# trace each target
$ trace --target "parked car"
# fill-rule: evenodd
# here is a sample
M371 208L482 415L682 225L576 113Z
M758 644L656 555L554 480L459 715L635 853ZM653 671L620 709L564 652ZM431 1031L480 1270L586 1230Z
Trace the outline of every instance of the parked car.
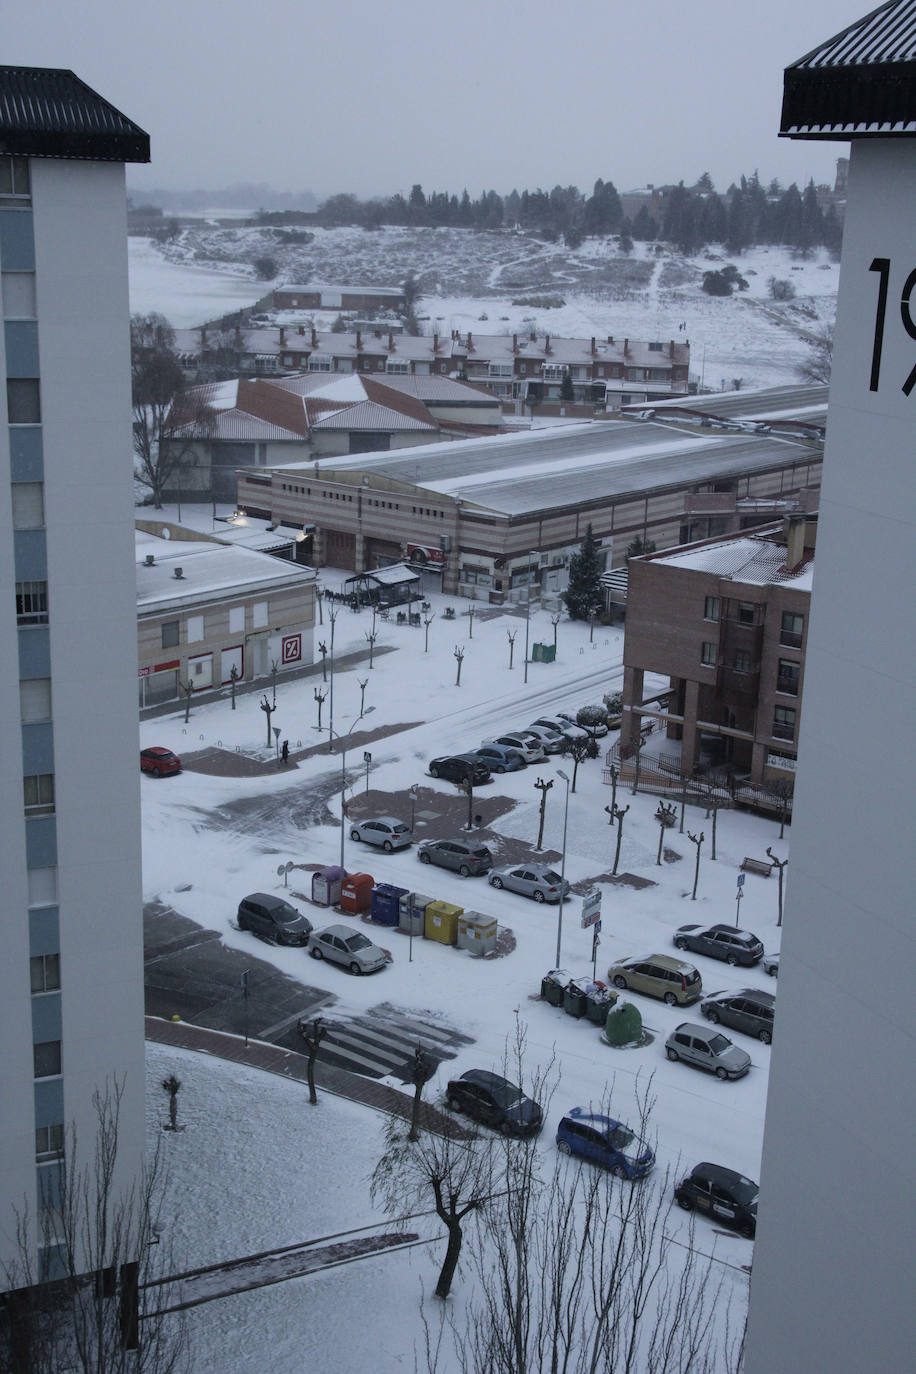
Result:
M765 954L763 958L762 965L765 973L774 977L778 977L780 958L779 952L771 954Z
M573 724L579 725L593 735L600 738L608 734L607 715L603 707L593 706L584 706L573 712L562 712L558 713L559 718Z
M730 965L752 966L762 958L764 950L761 941L753 934L725 924L717 924L707 927L696 924L680 926L674 936L673 942L678 949L687 950L723 960Z
M541 1129L543 1118L541 1107L522 1092L520 1088L496 1074L483 1070L471 1069L447 1084L446 1099L450 1110L467 1115L508 1135L525 1136L535 1134Z
M146 772L158 777L182 772L181 758L165 747L153 746L140 751L140 766L141 772Z
M485 846L463 838L422 841L418 847L418 858L421 862L451 869L466 877L483 875L488 872L492 864L492 855L490 850Z
M240 902L237 914L238 929L250 931L260 937L282 945L306 945L313 928L311 922L286 900L274 895L257 892L249 895Z
M546 759L547 752L539 741L527 738L520 732L509 732L495 737L494 742L519 751L528 764L540 762Z
M530 898L538 902L559 902L562 887L564 900L568 897L570 890L570 883L548 865L525 863L518 866L508 866L492 871L488 880L491 885L498 889L505 888Z
M714 1028L692 1023L682 1023L666 1039L666 1051L668 1059L675 1062L679 1061L714 1072L719 1079L736 1079L747 1073L751 1063L750 1055L735 1045L723 1034Z
M591 1113L577 1106L560 1120L556 1135L557 1148L564 1154L577 1156L606 1168L616 1176L634 1181L646 1177L654 1165L655 1157L650 1147L622 1123L602 1114Z
M588 738L588 732L581 727L564 718L558 717L545 717L537 718L533 725L553 730L563 738L566 743L575 738Z
M344 925L331 925L318 932L313 932L309 942L309 952L316 960L324 959L346 966L353 975L369 973L382 968L389 960L384 950L374 944L363 934Z
M702 983L699 971L693 966L669 956L655 954L639 959L630 959L617 962L608 969L608 980L620 989L629 989L662 999L670 1005L688 1005L699 1000L702 995Z
M755 1036L763 1043L770 1044L772 1040L775 1005L775 997L770 993L749 988L735 992L725 992L713 994L701 1003L701 1011L706 1018L715 1024L720 1022L731 1028Z
M353 824L350 831L351 839L366 842L381 847L387 852L408 847L412 842L410 827L394 817L378 817Z
M697 1210L709 1215L712 1219L734 1229L747 1238L755 1237L759 1188L757 1184L739 1173L719 1165L704 1162L697 1165L686 1178L676 1185L674 1193L678 1205L687 1211Z
M481 759L492 773L504 773L508 771L518 771L526 766L526 760L521 751L499 743L486 743L472 751L477 758Z
M430 761L428 768L431 776L458 783L466 781L470 775L475 786L491 780L491 772L484 762L473 754L455 754L453 755L441 756Z
M564 747L564 737L560 733L541 726L532 725L516 732L521 738L530 738L540 743L547 754L557 753L562 751Z

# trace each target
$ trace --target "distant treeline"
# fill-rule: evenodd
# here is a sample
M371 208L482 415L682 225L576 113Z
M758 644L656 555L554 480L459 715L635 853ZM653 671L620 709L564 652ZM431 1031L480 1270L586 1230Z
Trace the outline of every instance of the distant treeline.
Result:
M487 190L474 200L465 189L461 195L433 191L427 195L417 183L409 194L363 200L346 192L332 196L311 213L260 213L252 222L266 224L310 223L328 227L355 226L371 229L389 225L416 227L458 227L492 230L519 228L575 249L588 236L619 235L636 241L665 240L690 255L710 243L723 243L731 254L756 244L780 244L803 250L821 245L839 250L843 226L833 204L823 210L812 180L802 193L794 183L784 190L776 180L765 187L754 174L729 187L725 193L717 193L707 173L694 184L660 188L651 210L648 197L631 218L624 215L622 201L612 181L597 180L590 196L573 186L501 194Z

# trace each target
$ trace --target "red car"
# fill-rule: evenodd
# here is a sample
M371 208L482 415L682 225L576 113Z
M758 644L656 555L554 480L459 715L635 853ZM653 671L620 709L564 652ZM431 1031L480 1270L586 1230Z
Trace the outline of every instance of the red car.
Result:
M140 764L141 772L147 772L157 777L181 772L181 759L167 748L159 747L152 747L140 751Z

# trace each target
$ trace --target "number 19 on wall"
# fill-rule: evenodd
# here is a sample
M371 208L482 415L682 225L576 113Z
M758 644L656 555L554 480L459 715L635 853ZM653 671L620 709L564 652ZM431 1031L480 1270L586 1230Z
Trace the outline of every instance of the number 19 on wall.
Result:
M879 274L879 284L869 389L875 393L879 388L891 263L889 258L875 257L868 270ZM911 298L916 290L916 267L913 267L904 283L900 303L900 316L905 331L911 339L916 340L916 322L913 318ZM916 385L916 365L914 365L901 388L908 398Z

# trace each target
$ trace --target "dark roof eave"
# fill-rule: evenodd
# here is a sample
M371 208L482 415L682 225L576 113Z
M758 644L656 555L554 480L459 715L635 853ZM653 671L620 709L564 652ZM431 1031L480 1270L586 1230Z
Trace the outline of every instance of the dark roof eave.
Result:
M903 61L815 69L790 67L785 70L780 137L800 139L844 140L869 137L913 137L916 123L916 61Z

